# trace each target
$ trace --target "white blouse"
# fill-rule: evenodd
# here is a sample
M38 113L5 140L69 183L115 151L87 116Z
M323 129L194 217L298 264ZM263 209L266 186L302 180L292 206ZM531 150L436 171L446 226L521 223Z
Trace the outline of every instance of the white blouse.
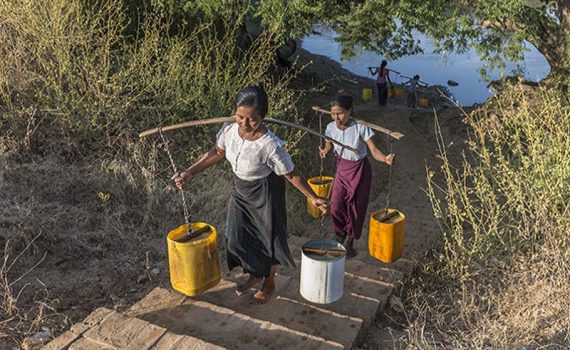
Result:
M289 173L294 170L294 165L291 157L285 148L285 142L280 139L268 130L265 134L255 141L250 141L243 138L239 135L237 123L224 124L217 134L217 139L216 143L219 148L225 150L225 157L229 161L236 176L241 179L250 181L267 177L272 171L279 175L284 175Z
M355 153L338 145L334 144L334 149L336 153L340 154L341 158L354 161L361 160L367 156L367 146L366 142L375 134L370 127L356 123L352 119L347 129L343 130L339 129L334 121L328 124L326 128L325 135L330 137L343 144L358 150L358 154Z

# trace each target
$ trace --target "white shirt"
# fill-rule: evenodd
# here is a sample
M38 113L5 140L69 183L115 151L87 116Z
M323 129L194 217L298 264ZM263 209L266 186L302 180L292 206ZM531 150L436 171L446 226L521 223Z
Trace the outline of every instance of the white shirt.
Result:
M225 157L229 161L236 176L247 181L255 180L267 177L272 171L279 175L284 175L289 173L294 170L294 165L291 157L285 148L285 142L280 139L269 130L263 135L255 141L250 141L243 138L239 135L237 123L224 124L217 134L217 139L216 143L219 148L225 150Z
M330 137L343 144L358 150L358 154L355 153L338 145L334 144L334 149L343 159L355 161L363 159L367 156L367 146L366 141L376 134L368 127L357 123L351 120L349 126L344 130L339 129L334 121L328 124L325 133L326 136Z

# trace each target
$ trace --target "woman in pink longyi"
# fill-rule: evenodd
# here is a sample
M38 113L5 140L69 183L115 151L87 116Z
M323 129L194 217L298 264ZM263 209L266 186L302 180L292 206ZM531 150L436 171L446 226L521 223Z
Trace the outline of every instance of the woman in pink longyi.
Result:
M330 137L345 145L352 147L358 150L357 154L334 144L334 151L337 161L337 167L332 190L332 212L333 226L337 237L337 241L345 245L347 252L347 259L357 254L353 246L354 240L358 239L361 235L363 224L366 217L372 176L370 163L367 158L368 149L374 159L392 166L394 154L385 155L377 148L372 139L374 132L368 127L357 123L351 119L353 100L351 96L341 96L332 101L330 110L333 121L327 125L325 135ZM332 143L327 141L322 149L320 147L320 157L324 158L333 147Z

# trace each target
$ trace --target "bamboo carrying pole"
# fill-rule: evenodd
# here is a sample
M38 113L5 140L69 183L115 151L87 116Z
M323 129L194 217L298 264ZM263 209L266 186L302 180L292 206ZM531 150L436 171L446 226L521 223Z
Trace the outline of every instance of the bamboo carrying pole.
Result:
M321 248L323 249L317 248L303 248L304 253L310 253L320 255L324 255L328 254L334 256L342 256L346 254L345 251L334 249L329 249Z
M403 136L404 138L404 134L390 130L374 124L353 118L354 121L359 124L367 126L374 130L379 131L388 135L398 140L400 140ZM319 112L329 114L330 116L331 112L329 111L321 108L317 106L313 106L312 109Z
M157 134L160 132L160 128L164 132L194 126L206 125L220 123L228 123L235 122L235 117L221 117L219 118L215 118L199 120L194 120L177 124L172 125L159 128L155 128L144 131L139 134L139 138L141 138Z
M219 118L214 118L190 121L186 122L163 127L155 128L144 131L139 134L139 138L141 138L157 134L162 130L162 132L195 126L206 125L220 123L231 123L235 122L235 117L221 117ZM267 118L262 120L269 123L282 125L299 129L316 136L321 137L354 153L358 154L357 150L349 146L347 146L325 135L323 135L309 128L282 120Z

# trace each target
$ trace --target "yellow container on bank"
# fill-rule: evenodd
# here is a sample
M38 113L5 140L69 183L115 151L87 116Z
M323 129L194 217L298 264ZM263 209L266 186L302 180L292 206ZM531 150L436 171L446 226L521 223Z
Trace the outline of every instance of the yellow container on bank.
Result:
M404 89L401 87L391 85L388 89L388 97L399 97L404 95Z
M307 180L309 185L313 190L317 196L328 199L331 194L332 186L334 178L329 176L316 176L318 177L313 177ZM320 218L324 215L321 210L313 205L309 198L307 201L307 210L310 215L314 218Z
M187 232L187 226L184 224L173 230L168 233L167 238L170 278L171 284L174 289L188 296L193 296L198 295L218 284L221 280L220 267L217 249L217 233L215 227L202 222L190 223L190 229L195 230L206 226L210 226L211 230L206 237L183 243L174 241L179 237Z
M386 222L380 222L379 219L384 216L385 208L376 212L371 215L369 233L369 251L370 255L383 262L390 263L401 257L403 253L404 243L404 238L405 216L400 212L395 209L387 209L387 213L389 214L395 211L399 214Z
M372 89L370 88L363 88L362 91L362 100L365 102L370 101L372 98Z
M427 98L423 98L423 97L418 99L418 105L421 107L428 107L429 103L429 100Z

